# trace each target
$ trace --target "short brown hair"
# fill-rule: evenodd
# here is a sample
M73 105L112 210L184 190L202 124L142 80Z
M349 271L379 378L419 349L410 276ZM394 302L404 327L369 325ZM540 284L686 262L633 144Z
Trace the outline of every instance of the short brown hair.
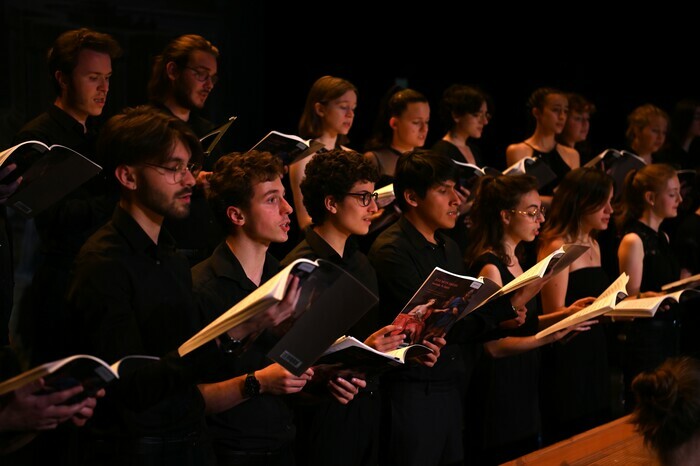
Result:
M49 75L53 88L57 96L61 96L61 86L55 76L56 71L60 71L64 74L70 75L77 65L79 53L85 49L107 54L113 59L118 58L122 52L118 43L111 35L94 31L86 28L82 28L64 32L55 40L47 55Z

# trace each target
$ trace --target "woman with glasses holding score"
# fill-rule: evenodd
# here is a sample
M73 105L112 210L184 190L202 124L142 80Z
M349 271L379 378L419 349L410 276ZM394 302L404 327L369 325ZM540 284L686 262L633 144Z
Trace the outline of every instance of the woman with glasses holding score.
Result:
M479 464L497 464L540 447L539 371L540 363L539 347L561 339L573 330L586 330L589 323L562 330L542 339L536 339L534 335L541 330L584 307L590 300L580 300L556 313L540 315L534 297L519 312L519 318L504 322L495 330L486 335L482 344L483 354L479 357L469 390L467 400L465 442L468 450L477 456ZM527 175L500 176L483 176L478 183L472 213L474 222L467 250L466 261L472 276L484 276L503 286L522 274L526 268L522 263L522 243L534 241L545 218L545 211L536 188L536 179ZM527 292L530 296L534 296L542 286L542 281Z

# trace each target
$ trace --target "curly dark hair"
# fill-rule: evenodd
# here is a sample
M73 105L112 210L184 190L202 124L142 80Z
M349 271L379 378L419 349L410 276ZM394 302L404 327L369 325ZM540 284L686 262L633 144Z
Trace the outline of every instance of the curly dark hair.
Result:
M328 213L325 207L325 197L331 196L338 201L342 200L355 184L359 182L370 182L375 183L378 179L377 171L373 164L357 152L335 149L330 151L320 152L314 155L305 168L305 176L300 185L303 196L303 202L314 224L321 225L326 220Z
M234 206L247 209L253 196L253 186L258 183L275 180L283 176L284 168L281 159L268 152L249 151L245 153L232 153L221 157L215 164L209 180L210 187L208 195L208 200L215 217L225 231L229 231L232 227L226 212L229 206Z

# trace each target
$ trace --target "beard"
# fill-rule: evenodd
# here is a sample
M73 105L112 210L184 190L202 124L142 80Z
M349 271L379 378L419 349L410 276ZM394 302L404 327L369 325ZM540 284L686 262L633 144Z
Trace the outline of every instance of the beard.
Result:
M142 205L159 215L161 215L165 218L178 220L183 219L188 217L190 212L190 204L178 204L177 199L181 196L192 192L192 188L185 188L177 192L172 198L162 192L152 189L145 190L137 193L138 198Z
M191 111L201 110L202 107L198 106L195 102L193 102L190 96L192 89L189 88L183 79L179 78L174 81L173 92L173 96L177 103L182 107L187 109Z

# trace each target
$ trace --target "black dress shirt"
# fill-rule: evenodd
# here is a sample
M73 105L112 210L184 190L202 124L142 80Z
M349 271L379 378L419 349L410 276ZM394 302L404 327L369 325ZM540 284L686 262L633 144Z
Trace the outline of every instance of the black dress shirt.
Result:
M380 311L385 325L390 323L409 301L435 267L439 267L453 273L466 275L464 266L459 248L453 240L439 231L434 234L438 244L430 243L406 218L402 218L380 235L370 249L369 258L377 273L379 282L380 302ZM418 381L453 382L466 376L460 348L460 344L473 345L477 337L486 331L491 329L500 321L515 317L513 310L508 303L498 303L473 312L457 322L446 336L447 344L441 351L441 355L434 367L414 366L390 372L386 378Z
M107 180L107 174L100 173L36 216L34 221L39 237L40 260L29 288L24 294L16 318L16 327L23 358L27 359L34 365L56 359L63 354L55 330L61 324L58 311L68 285L68 274L73 260L88 237L109 220L117 200L117 195ZM81 123L53 104L46 112L26 124L15 137L15 144L29 140L37 140L49 145L59 144L70 148L101 165L95 154L96 131L93 119L87 118L87 133Z
M201 327L192 299L190 271L185 258L175 253L172 238L162 229L156 245L134 219L122 207L117 207L111 221L95 233L86 243L76 258L67 297L70 326L65 332L73 352L92 354L112 363L130 354L161 356L162 361L125 375L109 387L107 396L99 402L91 426L102 435L172 436L198 429L203 422L204 401L195 384L218 370L221 359L217 358L220 353L213 342L180 359L171 353Z
M295 432L291 411L283 396L262 394L246 401L231 409L207 417L210 432L214 442L214 446L220 456L226 457L228 452L272 452L290 445L294 438ZM205 325L218 317L258 287L248 278L239 261L224 242L217 247L211 257L200 263L192 269L195 299ZM276 342L277 338L268 332L263 332L239 358L234 365L221 374L225 379L265 368L273 362L265 356ZM267 253L262 275L261 284L270 279L279 271L279 264L275 258Z
M342 257L310 227L305 232L305 239L294 248L281 262L282 266L286 266L295 260L301 258L315 260L319 258L334 263L349 273L375 295L379 294L376 272L365 255L359 250L357 242L352 237L347 240ZM348 332L361 341L380 328L376 307L367 312Z

